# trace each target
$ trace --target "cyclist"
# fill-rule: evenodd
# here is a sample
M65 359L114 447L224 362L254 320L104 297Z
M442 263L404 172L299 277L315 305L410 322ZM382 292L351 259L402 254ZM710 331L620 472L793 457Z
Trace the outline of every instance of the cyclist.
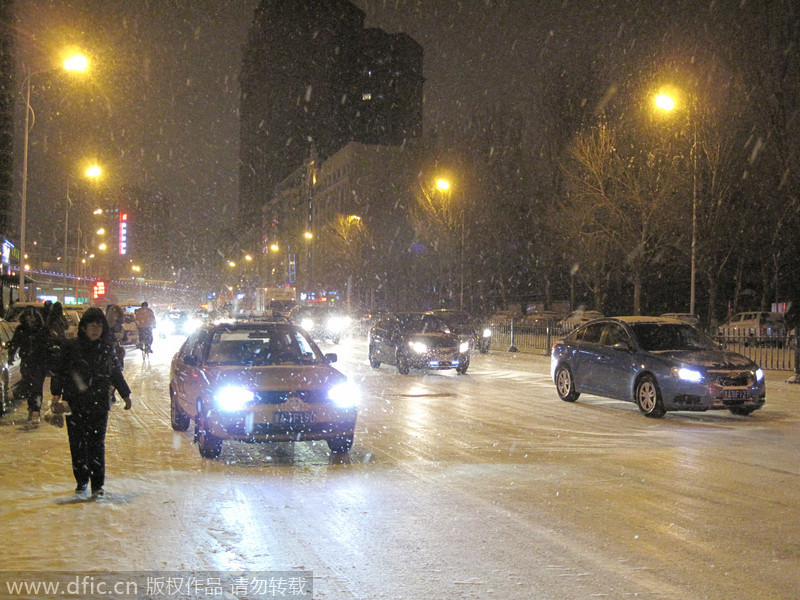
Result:
M139 347L146 353L152 352L152 345L153 339L152 330L156 323L156 319L152 309L149 308L148 302L144 301L139 308L134 311L134 319L139 332Z

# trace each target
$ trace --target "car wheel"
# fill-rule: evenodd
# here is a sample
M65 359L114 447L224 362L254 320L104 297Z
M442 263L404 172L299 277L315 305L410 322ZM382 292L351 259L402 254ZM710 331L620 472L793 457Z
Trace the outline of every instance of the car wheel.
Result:
M738 406L740 407L730 407L729 409L732 414L740 416L748 416L752 413L758 408L754 407L744 407Z
M332 453L337 454L341 454L349 452L351 450L353 441L353 435L341 436L326 440Z
M185 431L189 428L190 422L189 416L184 413L177 404L177 403L172 393L170 395L170 408L171 426L176 431Z
M406 375L410 373L410 365L407 356L402 352L398 351L396 357L396 363L398 371L401 375Z
M202 457L215 459L220 455L222 447L222 440L213 436L208 433L207 417L203 408L202 404L198 404L198 412L195 421L195 442L197 443L199 452Z
M335 344L339 344L340 342L340 337L337 336L332 338L332 343Z
M481 344L479 347L479 352L480 354L484 354L488 353L489 349L489 348L488 344L484 345L485 344Z
M577 400L580 395L575 389L574 379L570 368L567 365L561 364L557 367L554 378L559 397L563 400L569 402L573 402Z
M368 352L370 368L377 369L381 366L381 362L375 358L375 350L374 345L370 344Z
M469 367L469 360L468 360L458 365L460 366L456 368L457 373L462 375L466 373Z
M645 416L655 418L660 418L666 413L659 388L657 382L653 376L649 375L644 375L638 381L635 388L635 400L640 410Z

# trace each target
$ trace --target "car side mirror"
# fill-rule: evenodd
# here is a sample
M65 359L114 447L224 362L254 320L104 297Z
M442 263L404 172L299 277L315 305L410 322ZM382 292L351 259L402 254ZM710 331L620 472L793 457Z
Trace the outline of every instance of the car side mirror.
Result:
M199 365L199 360L196 356L190 355L186 355L183 359L184 364L188 366L195 366L195 367Z
M338 357L336 353L326 353L325 356L326 361L330 364L330 363L334 363L338 361Z
M616 350L622 351L629 352L632 350L631 346L626 342L618 342L613 345L612 348Z

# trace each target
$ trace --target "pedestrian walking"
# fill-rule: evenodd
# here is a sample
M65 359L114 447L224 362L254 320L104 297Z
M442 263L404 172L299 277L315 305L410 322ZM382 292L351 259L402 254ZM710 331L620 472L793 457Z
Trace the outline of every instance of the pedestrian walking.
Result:
M106 317L109 328L109 333L108 338L111 342L118 356L121 365L124 366L124 358L126 353L122 344L124 337L124 311L121 306L115 304L111 304L106 307Z
M45 322L45 328L48 340L48 374L51 373L55 365L58 361L58 356L67 338L67 332L69 325L68 319L64 313L63 308L60 302L54 302L51 307Z
M40 312L37 308L31 306L25 308L20 316L20 322L14 332L8 348L8 365L14 364L16 353L19 353L21 381L18 385L18 395L27 401L28 411L28 421L35 424L40 422L40 416L44 383L49 367L49 341Z
M108 341L109 329L105 315L100 308L93 307L86 310L80 320L77 338L67 341L51 380L51 387L53 412L65 414L74 476L76 481L76 493L83 493L90 483L93 497L103 496L105 478L105 439L113 387L120 394L128 411L131 407L130 389L124 378L119 360L112 344Z

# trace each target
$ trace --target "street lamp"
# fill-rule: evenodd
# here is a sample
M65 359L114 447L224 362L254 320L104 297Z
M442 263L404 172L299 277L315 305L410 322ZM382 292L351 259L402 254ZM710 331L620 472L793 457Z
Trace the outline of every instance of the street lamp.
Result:
M28 72L23 82L25 89L25 114L23 148L23 164L21 198L20 233L20 264L18 297L20 301L26 300L25 287L25 269L24 260L26 252L27 183L28 165L29 133L35 123L35 114L30 102L32 76L52 71L57 69L45 69L40 71ZM64 70L72 72L85 72L88 68L88 60L85 56L79 54L68 57L63 64Z
M63 263L63 291L62 304L66 305L67 283L67 265L69 225L69 212L72 205L72 200L70 196L70 191L71 177L68 175L67 184L66 202L65 213L64 240ZM85 170L85 177L92 179L98 179L102 174L102 170L98 165L93 165ZM80 241L80 219L78 229ZM78 303L77 290L76 295L75 302ZM76 257L79 250L76 246Z
M464 206L462 204L460 208L460 226L461 230L460 251L460 279L459 302L459 310L463 310L464 276L464 272L465 220ZM450 193L451 185L448 180L441 178L436 181L436 187L444 193Z
M695 315L696 282L696 252L697 230L697 134L696 119L690 106L687 102L686 114L692 130L691 160L692 164L692 226L690 260L690 304L689 313ZM668 93L659 93L654 100L655 105L660 111L670 112L676 109L676 100Z

